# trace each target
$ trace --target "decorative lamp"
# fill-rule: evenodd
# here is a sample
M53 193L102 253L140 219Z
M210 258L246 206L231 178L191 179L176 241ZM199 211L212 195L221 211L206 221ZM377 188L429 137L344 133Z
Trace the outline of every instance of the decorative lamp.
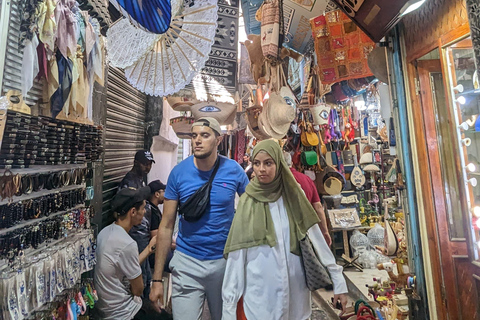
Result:
M372 229L368 231L367 236L368 239L370 244L374 249L376 245L377 246L384 247L385 235L385 231L384 229L380 224L376 223Z

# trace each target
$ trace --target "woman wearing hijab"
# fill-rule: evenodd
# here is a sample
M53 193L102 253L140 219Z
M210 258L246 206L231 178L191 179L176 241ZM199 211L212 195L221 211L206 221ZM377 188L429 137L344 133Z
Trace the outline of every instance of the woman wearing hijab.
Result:
M328 269L334 286L334 303L340 301L345 309L347 302L346 294L347 288L342 272L342 267L336 265L334 257L327 245L318 225L318 217L294 178L283 158L280 146L274 140L266 140L257 144L253 152L253 166L256 176L247 187L245 193L241 196L226 244L224 253L228 256L223 286L223 320L243 318L250 320L307 320L311 314L311 295L306 285L305 274L300 255L299 241L305 238L307 233L324 266Z

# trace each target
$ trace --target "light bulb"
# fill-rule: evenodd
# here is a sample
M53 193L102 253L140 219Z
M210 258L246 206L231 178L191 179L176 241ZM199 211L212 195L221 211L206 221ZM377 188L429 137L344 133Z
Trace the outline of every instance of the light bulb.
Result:
M461 140L463 145L467 147L469 147L471 144L471 139L469 138L465 138Z
M407 2L400 12L401 12L400 17L401 17L411 12L417 10L421 5L422 7L423 3L427 0L409 0L411 1L407 1Z
M456 91L458 92L461 93L464 91L464 88L462 84L458 84L457 86L452 89Z
M366 109L366 106L365 101L361 100L357 100L359 101L355 101L355 103L354 103L356 108L360 111L362 111Z
M477 206L473 207L471 211L472 211L473 215L478 218L480 218L480 206Z
M459 96L455 101L462 105L464 105L466 102L466 100L464 96Z
M469 184L473 187L476 187L477 185L477 180L476 178L472 178L466 181L469 183L471 183Z
M474 163L469 163L469 164L465 166L465 169L470 172L470 173L475 171L476 169L476 167Z

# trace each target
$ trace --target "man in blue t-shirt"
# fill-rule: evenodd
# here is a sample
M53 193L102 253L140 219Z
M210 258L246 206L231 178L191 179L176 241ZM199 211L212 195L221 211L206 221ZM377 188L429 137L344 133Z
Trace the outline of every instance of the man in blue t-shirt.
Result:
M210 196L210 203L202 217L197 222L189 222L180 216L178 236L176 243L176 251L170 263L170 267L172 274L172 306L174 319L187 320L200 319L205 298L207 300L212 319L220 320L222 315L222 297L221 292L226 261L223 257L223 252L225 244L234 215L235 193L242 195L249 181L244 171L238 163L225 157L217 155L217 149L222 140L220 125L216 119L205 117L197 120L191 127L193 155L185 159L172 170L168 179L165 197L163 216L158 230L155 269L150 296L151 301L163 303L163 292L162 273L167 255L170 248L177 210L178 206L183 203L197 190L208 181L218 157L219 167L212 184Z

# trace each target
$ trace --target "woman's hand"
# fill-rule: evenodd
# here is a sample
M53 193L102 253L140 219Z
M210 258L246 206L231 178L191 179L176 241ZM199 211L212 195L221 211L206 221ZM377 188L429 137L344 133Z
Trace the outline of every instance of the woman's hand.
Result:
M342 307L342 313L346 312L346 310L348 302L347 295L345 294L335 294L333 298L333 305L336 306L337 302L340 302Z

